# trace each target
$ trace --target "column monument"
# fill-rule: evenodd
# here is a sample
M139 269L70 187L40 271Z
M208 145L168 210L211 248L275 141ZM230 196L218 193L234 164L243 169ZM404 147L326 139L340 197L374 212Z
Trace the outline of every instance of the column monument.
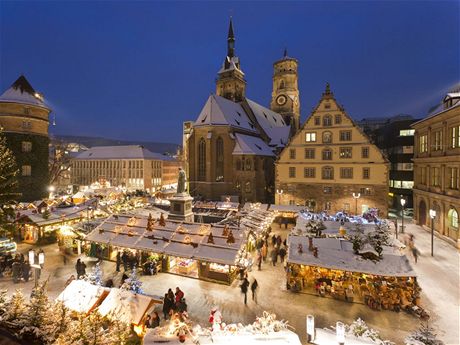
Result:
M192 202L193 198L191 197L186 189L186 176L185 171L181 168L179 168L179 173L178 177L177 190L176 194L171 198L169 199L170 203L170 213L167 219L187 222L194 222L194 215L192 211Z

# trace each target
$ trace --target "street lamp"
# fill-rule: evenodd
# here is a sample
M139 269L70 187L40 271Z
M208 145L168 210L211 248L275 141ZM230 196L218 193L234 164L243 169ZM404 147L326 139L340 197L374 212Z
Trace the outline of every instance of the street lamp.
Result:
M279 205L281 205L281 195L282 195L284 191L281 189L277 189L276 191L279 196Z
M314 320L314 316L312 315L307 315L306 320L306 328L307 338L307 342L310 343L314 340L314 333L315 329Z
M28 253L28 256L30 267L35 269L34 277L35 281L35 287L39 286L38 285L38 282L40 275L41 270L44 264L45 259L44 254L41 250L38 254L37 263L35 259L36 259L34 250L31 249Z
M49 199L52 199L54 197L54 193L56 189L55 188L55 187L51 185L48 187L49 195Z
M402 218L401 233L404 233L404 207L406 203L406 201L401 195L400 203L402 207L401 214L402 212Z
M431 255L433 258L434 254L434 220L436 216L436 211L433 209L431 209L430 208L429 213L431 220Z
M353 195L352 193L354 200L355 198L355 215L357 215L357 206L358 200L360 197L360 193L357 193L353 192Z
M344 345L345 343L345 324L339 321L336 324L336 338L339 345Z

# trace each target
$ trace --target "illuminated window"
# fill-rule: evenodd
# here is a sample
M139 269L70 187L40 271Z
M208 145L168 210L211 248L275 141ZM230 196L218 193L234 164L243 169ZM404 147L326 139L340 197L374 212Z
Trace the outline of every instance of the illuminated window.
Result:
M29 165L23 165L22 168L22 176L31 176L31 166Z
M428 150L428 139L427 134L426 134L419 136L419 153L426 153Z
M448 169L449 177L449 188L451 189L458 190L459 188L459 175L458 168L449 167Z
M316 132L309 132L305 133L305 141L308 142L316 142Z
M340 158L352 158L352 148L350 147L341 147L340 150Z
M400 136L413 136L415 132L415 130L413 129L403 129L405 130L400 130L399 135Z
M457 230L458 230L458 213L455 209L451 208L448 213L448 216L449 226Z
M32 143L28 141L23 141L22 144L22 152L31 152L32 148Z
M455 148L460 147L460 126L454 126L456 127L451 127L449 130L450 136L449 140L450 142L450 146L451 148Z
M437 151L442 150L442 130L440 130L433 133L433 146L432 144L433 151Z
M431 179L432 183L430 184L433 186L440 186L440 168L436 167L432 167L431 170Z

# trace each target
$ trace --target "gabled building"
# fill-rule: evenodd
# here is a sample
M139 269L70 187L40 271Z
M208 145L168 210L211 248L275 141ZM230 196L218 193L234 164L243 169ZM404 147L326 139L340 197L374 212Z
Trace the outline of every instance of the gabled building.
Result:
M326 89L316 107L301 128L291 139L288 145L283 149L276 163L276 204L304 205L318 211L324 210L334 213L340 211L360 214L371 208L378 208L380 216L387 216L388 175L389 163L383 154L355 124L342 107L337 102L327 83Z
M5 134L7 140L7 144L14 154L19 171L18 178L19 182L18 191L21 195L18 200L26 201L39 200L48 194L49 176L48 172L49 150L49 138L48 133L50 108L45 104L43 96L34 89L25 77L22 74L4 93L0 95L0 126Z
M240 201L254 201L271 202L274 194L274 162L277 154L288 142L292 126L295 131L300 116L297 83L297 61L286 56L275 64L273 101L272 105L277 104L277 113L247 98L246 97L246 83L239 58L235 53L235 40L232 22L230 21L227 43L227 53L216 82L216 93L209 96L203 108L195 122L184 123L184 150L188 164L186 168L189 178L189 187L191 195L210 200L220 200L224 197L231 196Z

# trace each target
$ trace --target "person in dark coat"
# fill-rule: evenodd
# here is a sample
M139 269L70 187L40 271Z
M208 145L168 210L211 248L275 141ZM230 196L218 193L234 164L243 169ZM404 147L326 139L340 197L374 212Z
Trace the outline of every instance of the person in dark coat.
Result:
M123 273L121 280L120 287L124 284L125 280L128 279L128 275L125 273Z
M279 251L280 261L282 264L284 261L284 259L287 253L286 249L283 245L283 247L281 247Z
M282 243L282 239L280 235L279 234L276 240L277 246L280 247Z
M21 270L21 263L18 262L20 261L14 261L12 265L12 275L13 281L14 283L18 283L21 278L22 275Z
M160 318L157 312L155 310L152 315L152 317L150 321L150 327L153 328L159 327L160 323Z
M86 267L87 267L85 263L83 262L82 261L80 266L81 268L81 276L85 276L86 274Z
M116 272L120 272L121 260L121 256L120 251L118 251L116 257Z
M121 258L124 268L124 270L127 271L128 269L128 256L126 252L125 250L121 256Z
M258 288L258 283L256 279L255 278L251 285L252 299L256 303L257 303L257 299L256 292Z
M277 238L275 234L272 236L272 246L275 246L276 244Z
M273 266L276 266L278 254L278 250L275 246L271 252L271 257Z
M241 291L244 295L244 303L246 306L247 302L247 296L248 288L250 284L247 278L244 278L244 279L241 285L240 284Z
M164 297L163 304L163 310L164 318L166 321L169 317L170 310L173 308L173 302L168 295L168 293L166 293Z
M77 275L77 279L79 279L81 275L81 263L82 265L81 259L77 259L77 261L75 267Z
M171 288L169 288L168 291L167 295L171 302L171 309L174 310L176 309L175 300L175 296Z
M30 265L28 261L24 261L22 265L22 276L25 282L28 282L30 277Z

